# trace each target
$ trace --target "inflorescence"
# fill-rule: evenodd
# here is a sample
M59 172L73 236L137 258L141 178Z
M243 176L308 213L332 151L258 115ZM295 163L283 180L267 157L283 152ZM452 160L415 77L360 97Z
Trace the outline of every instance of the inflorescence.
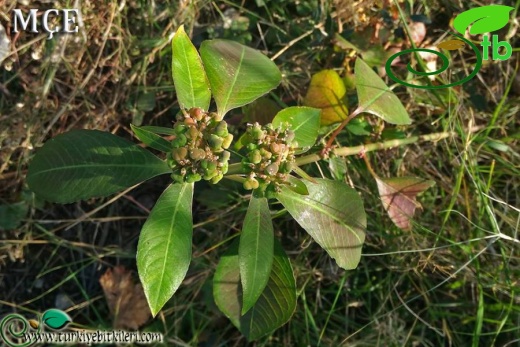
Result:
M224 120L218 120L216 114L206 112L199 108L192 108L187 113L181 114L177 117L177 121L174 126L175 138L172 142L172 152L168 158L168 162L173 171L171 176L174 182L180 183L184 182L191 183L199 181L202 179L209 181L215 184L220 181L228 170L228 163L231 153L225 150L229 148L234 135L228 133L227 124Z
M295 160L294 152L298 145L294 139L295 135L293 131L286 129L286 124L275 129L270 123L264 126L254 123L247 126L246 132L240 140L246 149L247 155L242 159L242 163L246 172L247 178L243 184L245 189L252 190L257 190L268 196L273 194L279 192L281 184L285 182L293 168Z

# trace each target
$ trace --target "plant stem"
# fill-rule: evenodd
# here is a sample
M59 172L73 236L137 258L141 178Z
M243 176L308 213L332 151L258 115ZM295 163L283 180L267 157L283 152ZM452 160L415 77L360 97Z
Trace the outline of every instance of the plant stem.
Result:
M331 151L334 155L343 157L360 154L362 153L402 146L419 142L438 141L452 136L456 136L456 134L452 132L443 132L439 133L435 133L411 137L403 139L397 139L351 147L344 147L336 148ZM310 155L303 156L296 159L296 164L300 166L318 161L324 159L318 154L308 154ZM234 163L229 166L228 175L242 173L243 168L241 163Z

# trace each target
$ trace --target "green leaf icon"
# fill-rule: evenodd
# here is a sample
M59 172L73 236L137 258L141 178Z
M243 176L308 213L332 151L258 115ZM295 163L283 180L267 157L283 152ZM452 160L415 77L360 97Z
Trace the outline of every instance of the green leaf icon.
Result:
M66 326L70 322L72 322L72 320L68 314L60 310L56 309L49 309L43 313L42 320L46 326L56 330L61 329Z
M501 5L491 5L487 6L484 6L471 9L460 14L456 17L453 24L455 29L462 34L464 34L467 28L471 25L470 34L473 35L496 31L506 26L510 19L509 12L514 9L513 7Z

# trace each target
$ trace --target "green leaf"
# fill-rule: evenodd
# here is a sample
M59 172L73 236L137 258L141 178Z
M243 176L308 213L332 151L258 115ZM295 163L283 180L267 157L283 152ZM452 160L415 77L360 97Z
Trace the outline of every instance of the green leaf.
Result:
M162 135L176 135L176 134L173 128L170 128L158 126L140 126L140 129L151 132L155 134Z
M173 53L172 62L172 75L178 100L181 107L188 109L197 107L207 111L211 100L211 92L208 80L201 60L199 54L181 25L172 40L172 49Z
M144 129L140 127L135 126L131 123L131 128L137 138L142 142L148 146L155 149L166 153L171 152L172 146L170 142L150 131Z
M61 329L66 326L70 322L72 322L72 320L68 314L60 310L56 309L49 309L44 312L42 316L42 322L48 327L56 330Z
M218 114L222 117L230 110L248 104L276 87L281 82L281 73L275 64L268 58L258 51L233 41L218 39L205 41L201 45L200 52L217 106Z
M193 183L172 184L162 194L150 214L141 231L137 251L137 265L140 279L153 316L157 314L178 288L185 277L191 260L192 248L192 238L193 226L192 217Z
M411 224L410 220L413 216L417 207L421 206L416 200L417 195L434 185L434 181L413 177L404 177L382 178L377 177L376 180L379 193L385 209L395 225L403 230L411 230Z
M256 302L264 290L270 276L273 259L273 253L274 233L267 198L256 198L252 196L250 202L245 218L240 238L239 251L239 259L240 275L243 292L243 300L242 315L246 313Z
M289 123L289 127L295 134L295 139L298 143L299 148L311 147L315 144L320 126L320 116L321 110L319 109L308 107L288 107L279 112L274 118L272 123L275 128L286 122Z
M15 229L19 226L26 215L28 210L27 202L22 201L17 203L12 204L0 205L0 230L10 230Z
M365 238L366 220L366 215L363 207L363 203L357 192L342 182L323 179L315 179L318 183L305 182L309 191L309 195L305 196L297 194L284 187L277 197L291 215L331 257L335 259L340 267L347 270L357 268L361 255L361 249Z
M363 111L375 115L392 124L410 124L411 120L405 108L397 97L377 74L362 60L358 58L355 64L355 70L357 91L359 102L359 108Z
M340 122L348 117L348 108L344 98L346 93L346 88L344 82L336 71L332 70L322 70L312 76L311 81L304 100L304 105L321 109L321 125L328 125Z
M41 149L37 151L29 167L27 178L30 189L42 198L53 202L66 203L94 197L103 197L119 191L151 178L171 171L167 164L146 150L133 143L109 133L95 130L72 130L47 141Z
M490 5L486 6L480 6L463 12L456 17L453 22L453 25L456 30L463 35L465 34L467 28L473 23L469 31L471 35L477 35L495 31L500 29L507 25L510 19L510 11L514 10L514 7L499 5Z
M250 341L255 340L271 332L285 324L291 318L296 306L296 286L292 268L288 258L279 242L275 238L273 263L269 280L262 294L256 303L245 315L241 316L242 296L242 289L240 283L240 277L238 247L238 243L234 242L228 251L222 256L216 271L213 284L213 293L217 306L246 337Z
M287 181L286 179L287 186L289 189L298 194L303 195L307 195L310 193L309 192L306 185L299 179L293 176L288 176Z

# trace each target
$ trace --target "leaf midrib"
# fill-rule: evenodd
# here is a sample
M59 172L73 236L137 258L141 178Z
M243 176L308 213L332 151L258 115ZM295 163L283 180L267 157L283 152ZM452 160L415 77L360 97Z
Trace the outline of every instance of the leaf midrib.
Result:
M242 46L242 50L238 65L237 66L236 70L234 73L234 78L230 86L230 88L228 88L228 92L226 98L223 100L224 102L222 114L226 113L228 109L228 105L231 95L231 94L235 92L234 90L240 71L245 53L245 50Z
M168 253L171 243L173 235L173 225L176 218L177 212L178 214L179 205L183 200L184 192L189 184L183 184L175 205L174 210L170 222L170 226L168 236L168 241L166 247L165 253L163 259L163 263L160 280L159 282L161 286L160 288L164 288L163 283L167 259L168 259ZM159 299L163 295L156 295L156 306ZM163 292L158 292L161 294Z
M300 202L323 213L328 216L332 219L336 221L341 225L345 227L349 231L355 235L359 242L360 241L361 241L357 233L354 229L354 228L347 224L343 221L327 211L317 205L314 205L310 203L306 200L304 199L300 199L296 196L294 196L286 190L288 188L284 188L282 189L286 191L284 195L291 200L295 201Z
M183 47L183 56L185 60L185 66L187 67L187 71L189 79L190 87L190 93L192 98L191 103L192 105L196 105L195 95L191 71L191 66L188 58L184 40L183 42L182 40L181 43Z

